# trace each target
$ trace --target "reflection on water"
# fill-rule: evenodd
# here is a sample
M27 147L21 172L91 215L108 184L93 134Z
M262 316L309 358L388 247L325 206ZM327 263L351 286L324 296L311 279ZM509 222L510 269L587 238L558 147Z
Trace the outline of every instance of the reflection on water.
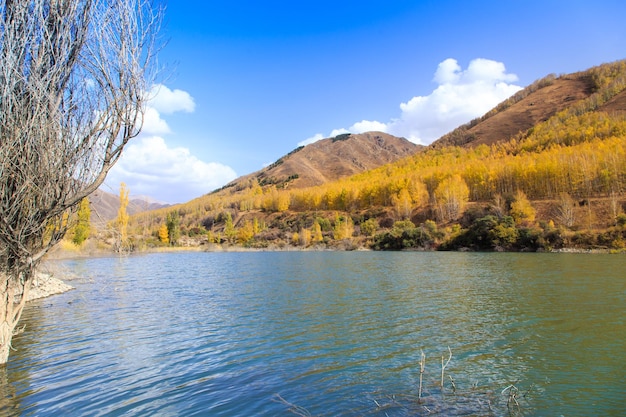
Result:
M1 412L7 415L71 414L76 415L286 415L291 407L303 407L313 415L509 415L621 415L624 399L626 273L622 257L610 255L332 252L280 253L187 253L70 261L64 263L81 277L74 291L31 304L23 315L28 330L13 341L18 350L0 377ZM443 391L440 386L441 358L450 346L453 353ZM519 387L519 408L508 410L506 386ZM420 350L426 354L422 402L418 400Z

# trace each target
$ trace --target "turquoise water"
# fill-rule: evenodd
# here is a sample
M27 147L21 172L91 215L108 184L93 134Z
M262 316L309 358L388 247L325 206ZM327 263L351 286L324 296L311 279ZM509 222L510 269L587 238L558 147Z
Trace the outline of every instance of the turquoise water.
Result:
M65 261L60 265L77 275L76 290L32 303L24 313L25 332L15 338L9 365L0 372L0 414L29 416L54 415L264 416L291 415L335 416L496 415L552 416L623 415L626 402L626 264L623 256L571 254L315 252L254 252L246 253L178 253ZM441 390L441 356L448 357L448 346L453 354ZM421 350L425 356L421 398L418 398Z

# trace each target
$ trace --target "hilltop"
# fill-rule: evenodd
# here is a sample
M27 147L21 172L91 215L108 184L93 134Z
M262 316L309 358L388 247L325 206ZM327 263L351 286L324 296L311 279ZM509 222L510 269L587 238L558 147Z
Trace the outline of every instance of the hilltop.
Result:
M567 247L619 249L626 246L626 61L619 61L572 74L550 75L537 81L482 116L458 128L426 147L419 147L403 139L379 132L336 136L295 150L264 169L236 180L221 189L184 204L137 214L131 218L132 246L138 249L166 245L204 245L207 249L229 246L259 248L312 247L395 249L410 248L430 249L531 250L549 250Z
M319 185L375 168L413 154L424 146L414 144L404 138L397 137L381 132L368 132L361 134L352 134L348 133L329 138L323 139L309 145L299 147L262 170L239 178L228 184L225 188L235 187L239 189L252 183L257 183L264 187L274 185L280 188L302 188Z
M117 216L120 203L119 196L99 189L92 193L89 198L92 215L92 222L97 227L102 227ZM155 201L148 197L137 196L130 198L127 210L128 214L132 215L146 211L161 209L169 206L168 204Z

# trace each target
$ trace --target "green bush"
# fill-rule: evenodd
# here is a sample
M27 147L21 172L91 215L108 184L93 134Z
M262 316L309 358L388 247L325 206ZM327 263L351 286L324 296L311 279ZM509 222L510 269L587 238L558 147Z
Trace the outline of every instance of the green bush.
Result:
M361 234L365 236L374 236L379 227L378 221L376 219L372 218L361 223L360 226Z

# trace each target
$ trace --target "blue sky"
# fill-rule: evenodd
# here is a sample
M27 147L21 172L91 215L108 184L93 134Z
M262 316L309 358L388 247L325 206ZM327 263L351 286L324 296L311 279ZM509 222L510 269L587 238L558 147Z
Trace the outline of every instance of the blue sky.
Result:
M107 180L107 191L117 192L123 180L134 195L146 195L169 203L184 202L216 189L236 177L254 172L302 144L347 131L383 130L425 145L458 125L480 116L515 91L550 73L570 73L603 63L626 58L626 3L620 0L594 1L507 0L491 1L412 0L360 1L323 0L311 1L176 1L167 2L162 37L168 41L158 59L164 68L144 123L144 133L130 144Z

